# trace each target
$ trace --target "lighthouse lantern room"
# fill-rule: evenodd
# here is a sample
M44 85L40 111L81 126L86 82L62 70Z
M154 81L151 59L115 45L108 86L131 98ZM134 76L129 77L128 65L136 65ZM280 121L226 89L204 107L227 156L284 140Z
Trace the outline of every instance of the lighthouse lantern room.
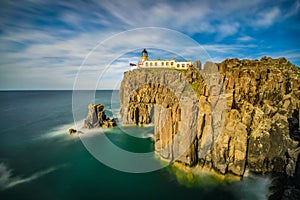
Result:
M148 53L146 49L145 48L142 52L142 60L143 62L147 60L148 60Z

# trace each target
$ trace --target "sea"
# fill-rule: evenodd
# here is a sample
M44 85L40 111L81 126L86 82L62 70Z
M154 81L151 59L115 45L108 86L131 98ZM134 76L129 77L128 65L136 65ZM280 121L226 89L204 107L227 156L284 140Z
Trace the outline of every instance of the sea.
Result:
M179 169L171 165L167 165L153 154L153 141L151 137L153 130L152 126L140 127L130 126L124 127L119 123L118 127L110 129L85 130L78 134L68 135L69 128L81 128L77 125L82 123L88 111L87 107L90 102L74 108L73 91L1 91L0 96L0 109L1 113L0 130L0 199L40 199L44 200L63 199L69 200L82 199L223 199L238 200L267 199L270 185L270 178L252 175L242 180L221 180L213 175L205 173L193 174ZM158 165L163 166L155 170L136 171L116 166L113 163L128 162L120 152L112 150L109 143L125 151L138 154L145 153ZM101 90L95 92L92 102L104 104L107 114L112 117L118 117L119 107L118 101L113 104L111 100L114 92L109 90ZM143 160L139 162L129 163L132 168L136 165L142 164ZM101 152L95 152L88 144L93 142L93 146ZM77 95L86 95L86 91L77 91ZM100 158L97 153L101 154L105 159Z

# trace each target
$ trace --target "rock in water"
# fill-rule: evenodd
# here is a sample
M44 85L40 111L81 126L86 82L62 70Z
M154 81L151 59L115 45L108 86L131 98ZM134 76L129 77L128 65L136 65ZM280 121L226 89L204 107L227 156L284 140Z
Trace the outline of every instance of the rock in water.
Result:
M77 132L77 130L72 128L69 129L69 134L71 135Z
M117 120L116 118L110 119L110 118L106 116L103 104L89 104L88 107L88 114L86 119L84 122L84 127L87 128L100 128L98 127L107 128L111 128L117 125Z

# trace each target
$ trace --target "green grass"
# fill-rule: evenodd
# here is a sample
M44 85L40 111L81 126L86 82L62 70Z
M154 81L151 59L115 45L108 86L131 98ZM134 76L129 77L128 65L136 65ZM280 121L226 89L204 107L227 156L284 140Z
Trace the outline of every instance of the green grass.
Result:
M201 95L200 91L201 92L200 90L201 86L200 88L200 83L199 82L195 82L191 84L192 89L194 90L196 94L198 99L199 99Z

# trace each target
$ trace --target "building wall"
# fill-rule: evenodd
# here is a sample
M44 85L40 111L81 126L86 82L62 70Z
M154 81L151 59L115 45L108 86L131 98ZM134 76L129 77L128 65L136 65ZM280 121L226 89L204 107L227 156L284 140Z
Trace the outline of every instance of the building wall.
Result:
M141 62L138 63L138 66L142 68L164 68L181 69L187 69L192 65L191 61L183 62L177 62L177 61L173 59L174 60L148 60Z

